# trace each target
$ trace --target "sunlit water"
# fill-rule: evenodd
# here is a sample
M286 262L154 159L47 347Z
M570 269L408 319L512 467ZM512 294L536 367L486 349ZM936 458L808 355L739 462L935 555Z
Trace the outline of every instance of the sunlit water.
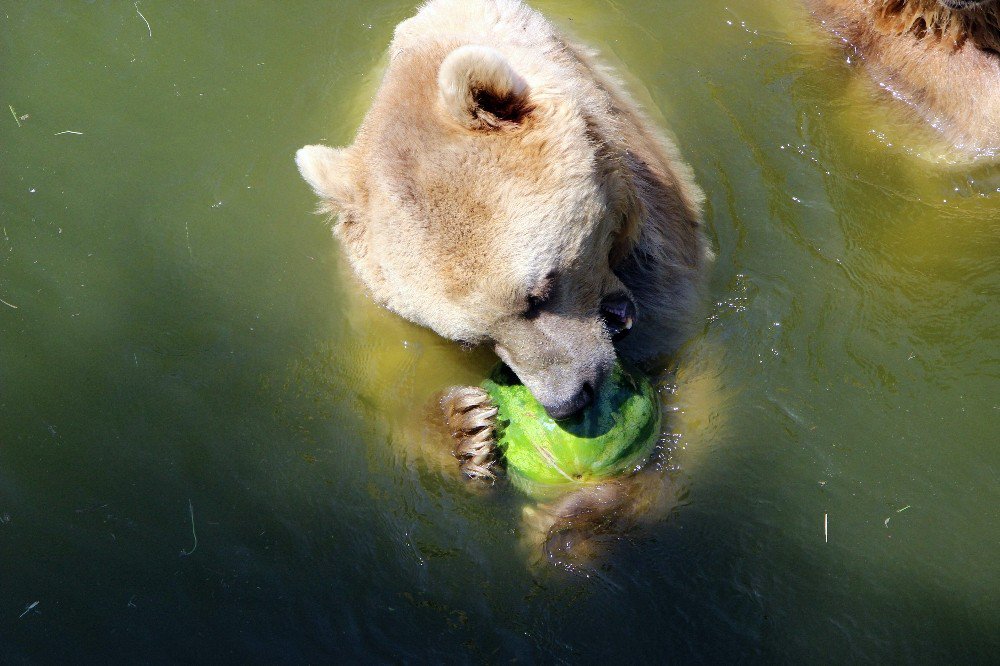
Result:
M998 290L1000 171L988 164L956 165L794 4L781 0L585 1L536 3L554 19L625 66L675 135L708 197L706 217L716 256L697 332L674 362L672 475L678 506L659 526L622 543L615 558L589 579L528 565L519 541L521 502L514 493L471 494L447 463L431 418L433 395L449 384L479 381L494 361L489 352L460 349L365 303L345 273L338 249L291 161L295 148L310 142L348 143L361 119L394 24L413 12L412 1L184 3L7 2L0 11L0 107L0 185L0 654L5 662L79 659L317 661L329 658L468 661L751 660L989 661L1000 650Z

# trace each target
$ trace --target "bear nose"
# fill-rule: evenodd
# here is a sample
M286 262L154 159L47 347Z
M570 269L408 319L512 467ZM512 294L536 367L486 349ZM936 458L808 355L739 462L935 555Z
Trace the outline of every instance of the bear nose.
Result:
M602 300L600 310L605 327L608 331L613 341L617 342L627 335L635 322L636 314L636 308L630 297L624 293L620 293L609 296Z
M561 420L569 418L575 415L583 410L593 402L595 395L594 388L590 382L585 382L579 391L569 399L560 403L553 405L543 405L547 414L554 420Z

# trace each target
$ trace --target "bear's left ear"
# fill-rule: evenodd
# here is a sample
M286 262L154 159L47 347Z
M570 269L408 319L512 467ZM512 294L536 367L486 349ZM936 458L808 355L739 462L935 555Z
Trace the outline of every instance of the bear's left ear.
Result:
M443 61L438 76L440 97L445 108L455 120L469 129L480 130L498 129L518 125L531 110L528 87L525 81L512 67L505 57L497 49L476 45L466 45L453 50Z
M335 213L342 211L350 205L354 197L347 149L336 149L321 145L308 145L298 150L295 159L301 175L314 190L321 200L321 211Z

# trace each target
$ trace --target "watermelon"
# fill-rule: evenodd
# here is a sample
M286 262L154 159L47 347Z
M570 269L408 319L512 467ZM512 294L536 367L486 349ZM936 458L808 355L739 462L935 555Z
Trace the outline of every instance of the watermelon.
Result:
M640 373L616 364L594 403L580 414L565 420L555 421L510 370L501 364L482 385L498 409L496 420L497 443L511 480L521 489L533 494L550 489L565 488L565 484L591 483L624 473L641 465L653 451L660 434L660 410L656 395L648 379Z

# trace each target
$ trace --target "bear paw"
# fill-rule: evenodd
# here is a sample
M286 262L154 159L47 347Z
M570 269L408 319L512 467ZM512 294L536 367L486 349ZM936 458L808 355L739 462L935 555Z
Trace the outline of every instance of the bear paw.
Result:
M497 462L494 418L498 411L486 391L479 387L471 386L454 388L441 400L446 422L452 435L456 441L454 454L460 461L460 467L464 476L469 479L493 483L497 475L495 467Z

